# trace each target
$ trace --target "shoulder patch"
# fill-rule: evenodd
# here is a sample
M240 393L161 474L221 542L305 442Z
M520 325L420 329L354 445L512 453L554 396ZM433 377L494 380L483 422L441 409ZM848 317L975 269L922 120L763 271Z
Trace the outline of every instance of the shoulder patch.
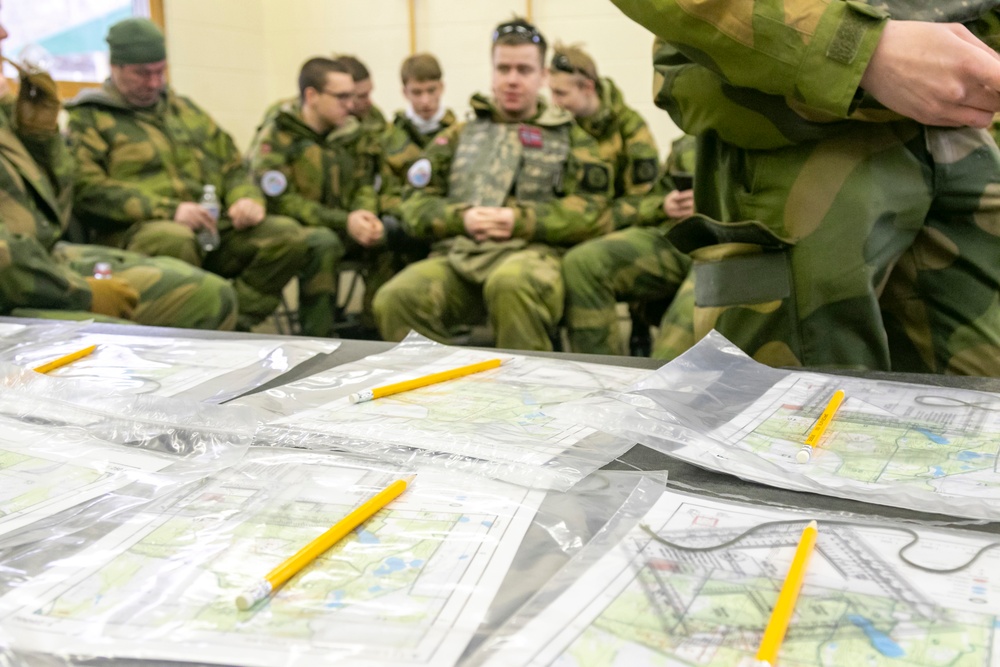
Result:
M643 184L655 181L658 173L658 164L655 158L636 159L633 163L633 170L632 179L635 184Z
M260 181L260 187L264 194L270 197L276 197L284 193L288 184L286 176L281 172L277 170L269 170L262 175Z
M448 145L449 141L447 137L439 135L434 139L434 143L438 145Z
M410 167L407 173L407 180L410 185L416 188L424 188L429 184L432 176L432 167L429 158L420 158Z
M272 146L268 143L262 143L259 147L258 151L262 155L268 155L272 150Z
M583 165L582 187L585 191L594 193L605 192L609 186L610 178L608 167L605 165L597 163L587 163Z

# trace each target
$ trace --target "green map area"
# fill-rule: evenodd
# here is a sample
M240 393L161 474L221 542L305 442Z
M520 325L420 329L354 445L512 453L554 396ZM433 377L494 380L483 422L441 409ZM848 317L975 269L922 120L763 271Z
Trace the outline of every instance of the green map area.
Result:
M288 503L213 535L219 529L213 521L197 518L231 511L245 501L238 488L232 494L211 492L182 508L181 516L173 516L34 614L61 619L86 620L101 617L116 619L131 632L145 628L153 632L178 624L201 632L347 642L360 626L370 629L380 623L419 627L430 624L447 597L421 596L413 590L423 576L434 576L433 559L444 537L472 518L460 513L450 513L383 510L295 576L271 598L246 611L237 611L234 597L350 511L352 507L301 501ZM165 570L189 584L152 605L146 594L148 583L162 577ZM451 562L439 564L455 572L463 564ZM202 525L216 526L208 532Z
M24 511L97 481L102 477L102 473L93 469L31 456L18 452L0 449L0 518Z
M931 481L947 477L993 471L996 465L998 434L982 430L944 427L940 424L910 420L903 420L841 409L813 453L814 461L825 463L823 469L835 475L864 483L887 482L910 483L931 489ZM753 452L763 455L771 454L776 441L798 448L818 416L785 406L778 409L743 438L743 444ZM835 467L829 465L831 454L839 459Z
M584 667L615 664L732 667L754 656L782 580L748 573L757 567L743 560L740 573L659 557L648 559L628 586L568 648L554 664ZM875 594L815 588L805 589L796 606L792 624L780 651L781 667L858 667L987 667L990 663L994 616L937 611L927 617L910 603Z

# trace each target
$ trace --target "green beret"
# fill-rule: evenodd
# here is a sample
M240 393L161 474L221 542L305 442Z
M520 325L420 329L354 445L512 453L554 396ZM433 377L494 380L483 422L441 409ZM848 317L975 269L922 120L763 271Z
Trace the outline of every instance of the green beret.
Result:
M110 27L106 39L110 48L110 61L112 65L143 64L165 61L166 57L165 40L162 31L150 20L143 18L130 18L121 21Z

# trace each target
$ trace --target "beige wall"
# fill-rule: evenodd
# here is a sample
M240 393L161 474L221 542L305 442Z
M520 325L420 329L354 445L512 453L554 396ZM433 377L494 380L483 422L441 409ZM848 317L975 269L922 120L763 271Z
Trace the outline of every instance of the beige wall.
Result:
M165 13L172 83L178 91L193 98L231 132L241 148L246 148L264 109L275 100L296 94L296 79L300 63L312 56L337 52L354 53L369 65L375 83L374 100L389 115L404 105L398 77L399 63L409 54L408 0L165 0ZM594 56L603 75L611 76L623 90L627 101L645 117L665 154L671 140L681 134L666 114L651 105L651 35L622 15L608 0L532 0L532 19L551 42L582 43ZM414 0L417 49L431 51L439 58L445 71L445 103L464 115L470 93L489 90L489 35L496 24L526 10L526 0Z

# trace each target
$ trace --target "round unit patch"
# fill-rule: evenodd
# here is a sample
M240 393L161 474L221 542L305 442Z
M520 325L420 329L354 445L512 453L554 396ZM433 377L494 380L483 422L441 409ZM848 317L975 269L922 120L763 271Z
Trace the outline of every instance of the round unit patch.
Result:
M272 197L278 196L285 192L288 184L286 176L282 172L275 170L271 170L264 173L261 177L260 186L265 195Z
M409 169L407 173L407 179L409 184L416 188L425 188L430 182L432 174L432 167L428 158L421 158L414 163Z

